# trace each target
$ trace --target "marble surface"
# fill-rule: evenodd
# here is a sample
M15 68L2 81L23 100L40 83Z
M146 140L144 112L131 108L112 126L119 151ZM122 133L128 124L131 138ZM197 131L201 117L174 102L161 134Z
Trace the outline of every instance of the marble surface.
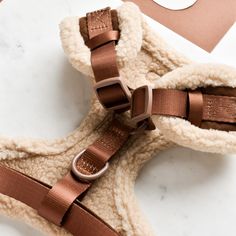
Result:
M89 0L85 1L71 0L56 0L46 1L26 0L22 1L12 0L4 0L0 5L0 73L0 135L12 137L55 138L64 136L78 126L88 110L91 93L90 82L79 73L71 68L65 57L60 45L58 24L64 17L72 15L83 15L89 11L109 5L116 8L121 2L117 0ZM197 152L184 148L175 147L158 155L144 167L137 180L135 190L142 209L154 228L156 235L167 236L220 236L224 235L235 236L236 232L235 220L236 216L236 155L223 156ZM147 17L148 23L167 40L174 43L177 49L186 53L192 59L201 62L211 61L225 63L236 66L236 49L235 45L236 35L236 24L229 32L211 54L209 54ZM43 235L30 227L0 215L0 231L3 236Z

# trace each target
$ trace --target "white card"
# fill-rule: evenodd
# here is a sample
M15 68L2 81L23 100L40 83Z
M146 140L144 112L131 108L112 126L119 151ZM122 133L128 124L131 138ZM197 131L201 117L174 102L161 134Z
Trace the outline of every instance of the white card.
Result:
M163 7L168 8L166 9L176 10L180 10L185 9L195 4L198 0L152 0L157 3Z

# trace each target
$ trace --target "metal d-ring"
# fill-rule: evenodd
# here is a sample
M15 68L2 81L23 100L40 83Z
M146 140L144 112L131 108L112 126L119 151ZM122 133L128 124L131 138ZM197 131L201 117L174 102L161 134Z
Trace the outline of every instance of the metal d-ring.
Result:
M82 151L73 159L72 164L72 172L75 176L75 177L84 182L90 182L95 180L99 178L106 172L109 167L109 163L107 162L103 168L94 174L87 175L80 172L77 168L77 163L80 158L82 155L86 150L85 148L83 151Z

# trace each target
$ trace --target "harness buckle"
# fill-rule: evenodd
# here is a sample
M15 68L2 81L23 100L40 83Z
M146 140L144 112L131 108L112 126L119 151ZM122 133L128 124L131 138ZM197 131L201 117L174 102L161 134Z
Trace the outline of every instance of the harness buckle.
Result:
M132 94L131 107L131 121L135 123L135 124L139 126L143 124L144 123L146 123L147 128L146 129L150 130L154 130L155 126L151 119L152 112L153 96L152 88L150 86L146 85L145 85L134 90Z
M114 111L117 110L128 108L130 107L131 97L131 93L128 87L119 77L115 77L115 78L106 79L99 82L94 85L94 89L97 96L102 105L105 109Z
M95 180L99 178L106 172L109 167L109 163L107 162L103 168L97 172L93 174L88 175L80 172L77 167L77 163L79 159L80 159L82 155L86 150L85 148L83 151L82 151L77 155L75 157L72 162L72 168L71 170L75 177L84 182L90 182Z

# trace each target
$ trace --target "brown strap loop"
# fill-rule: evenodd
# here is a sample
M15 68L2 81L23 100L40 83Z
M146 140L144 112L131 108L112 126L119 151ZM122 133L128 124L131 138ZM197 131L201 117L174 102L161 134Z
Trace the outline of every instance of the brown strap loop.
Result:
M88 188L88 184L84 183L78 184L78 183L70 173L69 173L62 179L57 182L49 191L44 198L39 209L38 210L38 214L53 223L59 226L62 224L64 216L77 197Z
M112 41L116 41L118 40L120 35L119 33L120 32L115 30L111 30L106 32L105 32L94 37L87 41L86 44L90 49L91 50L93 50L100 46L101 46Z
M203 116L203 96L201 92L199 91L189 91L188 94L189 103L189 107L188 120L194 125L200 127L201 125L202 120Z

